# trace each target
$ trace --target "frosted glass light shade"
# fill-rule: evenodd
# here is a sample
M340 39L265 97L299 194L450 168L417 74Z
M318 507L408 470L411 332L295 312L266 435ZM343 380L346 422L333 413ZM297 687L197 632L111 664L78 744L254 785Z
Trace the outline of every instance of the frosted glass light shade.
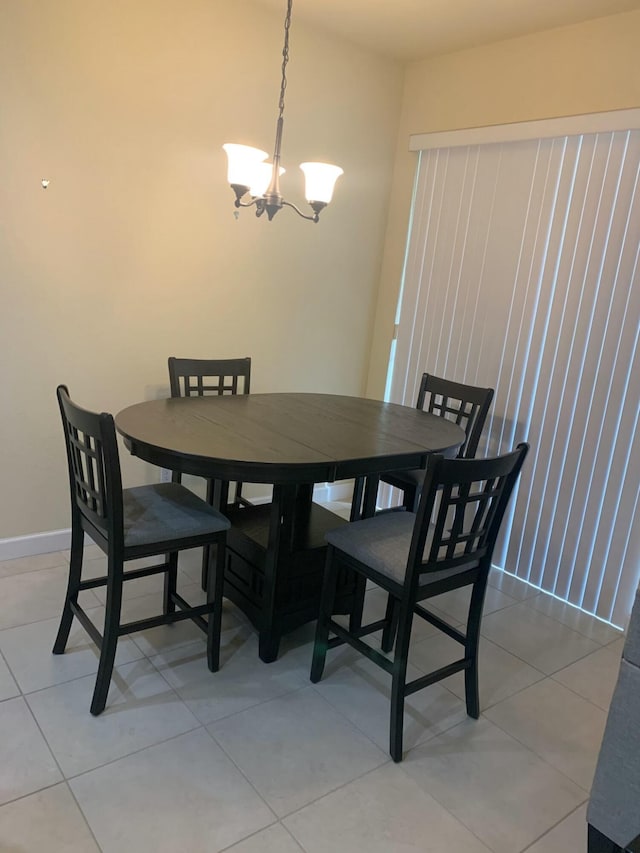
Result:
M222 146L226 153L228 158L228 168L227 177L229 183L248 187L252 184L255 167L269 156L266 152L250 146L238 144L227 143Z
M252 169L253 171L249 192L252 197L259 197L264 195L270 183L273 171L273 164L263 162L253 163ZM280 166L279 171L280 176L285 173L285 169Z
M329 164L313 162L300 163L300 167L305 176L305 196L308 202L321 202L327 204L331 201L336 180L343 174L343 169L337 166Z

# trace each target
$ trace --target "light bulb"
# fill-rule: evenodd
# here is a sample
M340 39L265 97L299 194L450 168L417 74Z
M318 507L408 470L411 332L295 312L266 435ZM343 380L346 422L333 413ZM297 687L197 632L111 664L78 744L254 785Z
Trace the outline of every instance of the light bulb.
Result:
M300 167L305 176L305 196L308 202L319 202L327 204L331 201L335 184L339 176L343 174L343 169L335 165L316 162L301 163Z
M228 158L228 169L227 176L229 184L243 186L249 188L252 182L255 167L262 161L264 161L268 156L267 152L248 146L239 144L227 143L222 146L226 153Z

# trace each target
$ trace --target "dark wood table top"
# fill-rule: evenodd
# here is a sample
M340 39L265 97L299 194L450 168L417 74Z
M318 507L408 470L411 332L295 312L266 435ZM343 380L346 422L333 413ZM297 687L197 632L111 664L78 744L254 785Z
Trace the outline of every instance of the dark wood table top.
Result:
M363 475L424 466L429 453L440 452L453 456L465 437L461 428L445 419L404 406L356 397L306 393L259 394L173 398L138 403L123 410L115 418L116 426L133 454L151 463L185 473L225 480L271 483L327 482Z

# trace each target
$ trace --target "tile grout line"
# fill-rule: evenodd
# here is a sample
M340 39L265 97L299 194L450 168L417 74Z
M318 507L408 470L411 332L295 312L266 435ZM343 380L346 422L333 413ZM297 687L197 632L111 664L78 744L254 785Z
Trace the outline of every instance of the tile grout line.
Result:
M262 828L239 840L234 842L230 845L223 848L215 853L226 853L233 850L238 844L243 843L257 837L262 833L270 829L275 826L280 826L282 829L302 853L308 853L299 843L284 825L280 819L274 823Z
M42 691L88 677L94 673L88 673L32 691L24 692L12 668L0 649L0 658L6 665L8 671L13 679L19 694L2 701L10 701L17 698L21 698L28 709L62 777L60 781L7 801L6 805L29 797L41 791L47 790L64 783L69 791L87 826L99 850L102 849L96 840L90 825L71 788L70 782L92 772L145 751L149 750L188 734L204 729L218 747L254 792L259 799L275 818L274 822L253 833L238 840L223 850L229 850L246 839L251 838L270 827L279 825L300 849L304 849L290 832L284 824L284 820L301 811L314 805L339 790L357 782L391 763L388 756L385 762L349 780L322 794L304 805L281 817L277 815L222 745L208 729L207 725L212 726L220 720L228 719L236 715L268 703L276 699L310 688L314 690L322 701L326 703L350 726L357 731L378 749L384 752L359 726L350 719L335 705L321 694L316 685L304 684L286 691L278 696L262 699L255 704L230 713L207 724L200 722L198 718L190 709L187 703L169 681L153 660L151 655L138 646L133 635L127 635L141 654L141 658L120 664L121 667L144 661L150 663L153 670L159 674L167 685L169 691L173 693L178 701L185 707L199 723L183 732L162 739L157 742L133 750L125 755L111 759L95 767L70 776L65 775L52 749L29 704L28 697ZM533 686L548 680L566 689L579 698L601 711L607 711L600 706L560 682L554 677L565 669L581 661L586 659L619 640L624 634L602 643L556 618L532 606L529 599L518 600L514 599L512 603L495 609L492 613L498 613L520 604L524 604L529 609L561 625L566 629L593 642L596 648L580 656L570 663L551 673L545 673L521 658L508 649L491 639L482 635L485 640L494 644L518 660L540 673L541 677L531 684L521 688L503 699L487 705L483 712L488 710L503 702L516 696ZM546 765L550 767L557 773L570 781L579 791L583 791L588 801L589 793L580 785L540 755L528 745L493 721L487 721L516 742ZM521 853L524 853L550 832L584 805L585 799L571 811L522 849ZM458 721L435 733L425 741L406 751L407 755L435 738L444 734L462 723ZM465 825L464 821L448 810L444 804L440 805L456 822L465 827L474 837L478 838L472 830ZM6 630L47 621L56 617L49 617L14 626L8 626ZM61 568L61 566L54 566L25 572L19 572L15 574L31 574L35 571L47 571ZM451 690L443 684L442 686L459 702L465 702ZM425 790L436 802L437 798L429 791ZM426 637L418 642L427 642L430 637ZM547 594L540 590L537 596ZM420 673L422 668L413 664ZM95 607L104 606L100 601ZM405 776L411 778L405 769ZM134 596L132 600L143 596ZM154 657L163 653L154 653ZM503 593L506 597L509 593ZM401 764L400 769L404 770ZM5 577L14 577L9 575Z
M563 822L580 810L588 800L588 794L587 799L578 805L570 812L558 821L524 848L520 853L525 853L533 848L532 847L549 834Z
M82 818L96 844L97 849L102 853L103 849L94 833L93 829L89 821L76 797L74 792L66 778L64 783L79 811L82 816Z
M530 746L510 732L505 729L498 723L486 717L487 722L499 729L505 735L518 743L545 764L551 768L557 773L561 775L577 788L585 792L585 796L589 798L590 791L585 789L584 787L569 776L565 772L549 762L546 758L538 753ZM537 685L543 682L536 682Z
M353 779L344 782L329 790L307 803L282 816L277 815L269 804L265 802L268 807L274 814L279 822L280 822L301 810L319 801L323 798L390 763L391 759L387 756L385 761L375 767L368 770ZM225 748L223 744L204 726L210 736L260 797L264 799L262 796ZM328 705L331 709L336 711L349 725L364 736L377 750L381 752L380 747L358 728L355 724L336 709L325 698L318 694L320 699ZM244 709L236 713L240 714L258 706L251 706L251 708ZM301 689L312 690L314 685L310 685ZM276 699L282 698L280 697L273 697ZM275 701L273 699L266 701Z

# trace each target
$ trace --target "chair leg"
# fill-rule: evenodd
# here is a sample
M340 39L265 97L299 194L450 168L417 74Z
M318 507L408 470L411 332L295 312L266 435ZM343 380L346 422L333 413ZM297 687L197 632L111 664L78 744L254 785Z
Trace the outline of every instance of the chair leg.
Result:
M165 573L164 578L163 613L167 615L175 612L176 608L175 602L173 597L177 589L177 580L178 552L173 552L168 554L167 563L168 567Z
M409 486L403 492L403 505L409 512L416 512L419 501L419 490L415 487Z
M208 617L207 646L207 660L208 668L212 673L219 670L221 628L223 601L225 557L226 537L222 535L217 545L215 562L212 560L208 568L207 581L207 603L213 603L213 608ZM211 547L209 552L213 553Z
M383 630L381 642L381 648L383 652L388 653L393 649L398 625L399 609L399 603L390 593L388 596L385 617L386 624Z
M211 546L203 546L201 577L201 587L203 591L206 591L208 586L207 581L207 572L210 561L211 553ZM206 500L209 505L214 506L216 501L215 488L215 481L211 479L206 479ZM224 511L220 507L216 507L222 511Z
M588 853L623 853L623 849L612 841L598 830L590 824L588 824Z
M413 611L407 601L403 601L398 609L400 610L398 632L392 675L390 726L390 755L395 763L402 761L403 755L403 725L405 694L406 675Z
M210 546L204 546L203 549L202 561L201 578L201 587L204 592L207 588L207 575L208 567L210 560L210 553L211 551Z
M229 483L225 481L207 479L206 502L224 514L228 501L228 497ZM201 587L203 591L207 591L207 572L210 559L210 550L211 546L204 546L203 551L201 577Z
M338 574L338 561L334 559L334 546L328 545L327 554L314 645L310 676L310 680L315 684L321 679L325 664L329 635L329 620L333 610Z
M110 556L109 560L107 594L105 612L105 620L98 671L90 710L92 715L97 716L104 710L111 680L118 640L122 599L122 583L123 565L121 560L113 564Z
M349 521L356 521L362 519L362 504L364 492L364 477L357 477L354 482L354 486Z
M71 609L71 602L76 603L81 579L82 570L84 539L84 532L79 524L73 523L69 575L61 620L52 651L56 654L64 654L73 619L73 613Z
M362 621L366 588L366 578L358 573L355 580L354 602L349 619L349 631L354 632L358 630L362 625Z
M479 580L473 585L466 630L465 657L470 663L464 672L465 676L465 697L467 714L476 720L480 714L479 684L478 667L478 651L480 636L480 629L486 584L486 581Z

